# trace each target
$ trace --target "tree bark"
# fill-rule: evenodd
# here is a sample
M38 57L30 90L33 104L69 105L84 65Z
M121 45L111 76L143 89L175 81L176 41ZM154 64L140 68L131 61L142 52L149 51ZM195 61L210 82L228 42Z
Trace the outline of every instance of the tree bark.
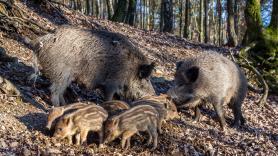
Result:
M227 23L228 37L228 41L227 45L230 46L237 46L237 38L234 27L234 0L227 0L227 6L228 16Z
M179 6L180 4L179 9L179 15L180 19L179 24L179 34L181 38L182 36L182 29L183 15L182 17L183 13L183 0L179 0Z
M128 4L127 0L119 0L117 4L117 6L114 14L112 18L112 21L120 22L124 22L126 15L127 14Z
M134 21L136 13L136 0L129 0L129 3L127 15L125 22L126 23L132 26L134 26L134 22L136 21Z
M96 14L95 14L98 19L99 17L100 13L99 9L100 10L99 6L100 8L99 1L100 0L96 0L95 5Z
M209 21L208 16L209 18L208 14L209 4L209 0L205 0L205 8L204 6L205 14L205 23L204 28L205 26L204 30L205 38L205 43L208 43L209 41Z
M164 11L164 17L163 17L164 19L163 32L167 32L172 33L173 31L173 5L172 0L162 0L163 3L162 3Z
M246 22L247 30L244 37L242 45L247 45L250 43L254 41L259 40L260 36L262 36L262 24L260 6L260 1L258 0L247 0L245 12L245 20Z
M203 4L204 0L200 0L199 16L199 42L203 42L203 28L204 24L202 23L204 23L203 12Z
M217 0L218 15L218 44L221 45L222 43L222 36L221 38L222 34L221 36L222 22L222 7L221 0Z
M108 19L111 20L114 12L112 2L112 0L106 0L107 9L108 15Z
M239 27L239 0L235 0L234 5L234 27L236 35L239 36L239 29L238 31ZM239 41L239 38L238 39Z
M272 11L271 19L269 27L271 27L275 29L276 29L277 32L278 24L278 0L273 0Z
M186 0L185 13L185 19L184 32L183 36L188 39L189 39L189 35L190 33L189 30L190 20L189 16L190 18L190 0Z

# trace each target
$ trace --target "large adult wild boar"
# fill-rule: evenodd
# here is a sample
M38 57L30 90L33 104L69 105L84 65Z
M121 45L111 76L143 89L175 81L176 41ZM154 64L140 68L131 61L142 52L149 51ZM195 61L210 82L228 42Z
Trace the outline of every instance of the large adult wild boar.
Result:
M135 99L147 95L153 95L155 92L149 79L155 64L150 64L145 56L125 37L119 34L106 31L89 30L67 26L59 27L54 34L48 34L38 38L33 42L34 52L42 68L42 73L48 77L52 83L51 90L51 100L54 105L58 106L65 103L63 96L65 90L73 80L83 84L88 88L103 88L105 100L112 100L113 96L116 95L124 99Z
M216 112L220 120L220 124L222 128L224 128L225 122L224 113L222 107L223 105L228 104L232 108L234 116L234 125L238 127L239 123L244 124L245 121L242 115L241 107L247 91L247 81L244 74L237 65L228 59L221 55L216 53L204 53L199 56L182 61L177 63L175 78L175 86L168 91L168 93L173 99L176 103L178 107L182 107L195 108L195 113L196 117L195 119L199 120L200 115L200 111L198 106L202 101L211 103L213 105Z

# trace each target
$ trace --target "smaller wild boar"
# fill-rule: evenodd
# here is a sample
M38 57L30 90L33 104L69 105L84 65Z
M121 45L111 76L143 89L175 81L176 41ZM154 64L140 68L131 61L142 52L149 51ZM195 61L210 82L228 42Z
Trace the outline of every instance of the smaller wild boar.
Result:
M58 107L54 107L50 109L48 115L46 128L50 130L54 128L55 127L56 123L58 120L62 115L70 113L75 111L78 110L78 109L83 107L90 106L89 104L79 102L77 103L76 103L68 105Z
M178 117L177 109L173 102L167 98L169 98L167 95L163 94L162 94L159 96L147 96L135 101L131 103L132 106L143 105L149 105L155 108L159 114L159 118L158 127L159 133L162 133L161 126L162 126L162 122L164 122L167 120L172 119Z
M126 149L130 147L130 138L135 134L141 131L147 131L149 135L148 143L149 145L152 141L153 143L153 148L154 150L157 146L157 138L158 136L157 131L157 127L159 115L155 108L151 106L147 105L138 105L117 115L111 117L106 121L105 126L105 143L111 142L112 141L117 138L117 137L122 136L121 143L122 148Z
M98 132L99 136L99 142L101 146L103 142L103 122L107 119L108 115L108 114L102 107L95 105L90 105L92 106L85 107L78 110L70 114L68 114L62 117L58 122L55 128L54 138L55 137L61 139L68 138L70 144L72 144L72 137L75 135L77 145L82 144L87 144L86 140L87 138L88 132L91 131Z
M107 111L109 115L114 115L124 110L126 110L130 108L128 104L126 102L118 100L110 100L112 101L107 101L102 103L101 106Z
M200 112L198 105L204 101L212 104L219 118L222 129L224 130L225 120L224 116L223 105L229 105L232 109L234 117L234 121L233 125L237 127L239 124L244 125L245 120L242 114L241 107L247 92L247 81L244 74L241 70L237 65L227 58L219 54L215 53L204 53L194 58L190 58L183 61L177 63L176 71L175 76L175 85L167 93L172 97L178 108L184 107L191 108L195 108L196 120L199 120Z

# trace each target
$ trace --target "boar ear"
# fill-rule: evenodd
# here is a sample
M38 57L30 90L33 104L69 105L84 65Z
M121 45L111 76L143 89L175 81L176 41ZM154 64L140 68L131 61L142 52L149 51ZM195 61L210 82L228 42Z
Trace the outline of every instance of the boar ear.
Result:
M190 82L195 82L197 79L199 75L199 67L195 66L192 67L185 72L185 74L187 78L189 81Z
M176 63L176 70L178 70L181 66L183 62L181 61L180 61Z
M138 74L140 79L146 78L150 76L155 66L155 64L153 61L152 63L148 65L149 64L144 64L139 67L139 71Z

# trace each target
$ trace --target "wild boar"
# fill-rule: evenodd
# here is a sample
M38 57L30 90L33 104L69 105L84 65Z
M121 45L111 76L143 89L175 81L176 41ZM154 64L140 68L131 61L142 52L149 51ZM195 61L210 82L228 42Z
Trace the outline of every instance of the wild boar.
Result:
M139 100L137 100L131 103L131 106L145 105L149 105L155 108L159 114L159 118L158 127L159 133L162 133L161 127L163 122L170 119L176 118L178 115L176 107L171 101L167 99L168 96L164 94L163 94L159 96L150 96L144 97Z
M155 101L159 102L159 103L164 105L164 108L166 108L167 112L166 120L173 119L178 117L178 114L177 109L175 104L171 98L171 97L166 94L161 94L157 96L145 96L137 100L137 101L144 100L148 100Z
M198 105L203 101L207 102L212 104L220 120L220 125L224 131L225 120L223 111L222 106L228 104L233 111L234 119L233 125L237 127L240 123L242 125L246 122L242 114L241 107L247 92L247 81L244 74L238 66L234 63L225 57L219 54L215 53L204 53L196 57L188 59L184 61L178 62L176 66L175 80L175 85L167 92L174 100L178 107L184 107L195 108L195 119L199 120L200 115L200 111Z
M68 138L70 144L72 144L72 137L75 136L77 145L82 144L87 144L87 136L89 131L91 131L98 132L99 136L99 142L101 146L103 142L103 122L107 119L108 115L108 114L102 107L95 105L90 105L92 106L85 107L78 110L72 113L66 115L61 118L58 122L55 128L55 130L54 137L60 139Z
M81 108L88 106L90 106L89 104L85 103L77 102L79 103L76 103L64 106L56 107L50 109L48 115L46 128L50 130L54 128L56 124L56 122L59 118L65 114L71 113Z
M157 146L157 138L158 136L157 131L157 127L159 115L157 111L152 106L146 105L141 105L133 107L132 108L112 117L108 118L105 124L105 143L111 142L112 141L117 138L117 137L122 136L121 143L122 148L126 149L130 147L130 138L135 134L141 131L147 131L149 135L148 143L149 145L152 141L153 143L153 148L154 150Z
M42 73L49 78L52 83L50 89L52 94L51 99L53 105L57 106L65 104L63 94L65 90L73 80L83 85L90 89L99 88L103 89L105 100L111 100L115 97L121 97L121 99L136 99L146 95L154 95L155 92L150 81L150 76L154 67L154 63L149 63L148 60L137 47L130 42L128 38L120 34L106 31L94 30L90 30L68 26L62 26L55 31L55 33L42 36L31 42L34 51L35 57L42 69Z
M114 115L124 110L126 110L130 108L128 104L126 102L118 100L110 100L112 101L107 101L102 103L101 106L107 111L109 115Z

